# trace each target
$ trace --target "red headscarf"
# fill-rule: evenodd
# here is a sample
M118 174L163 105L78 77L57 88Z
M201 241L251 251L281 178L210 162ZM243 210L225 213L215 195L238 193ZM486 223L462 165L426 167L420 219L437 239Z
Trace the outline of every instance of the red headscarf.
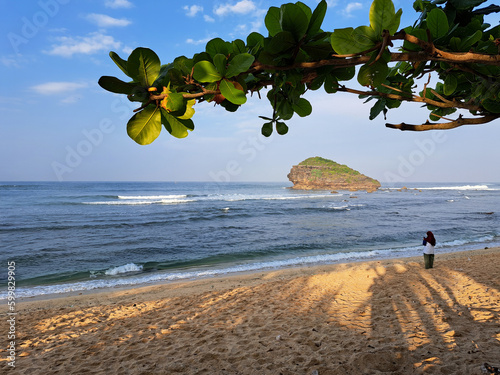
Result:
M426 241L432 245L433 246L437 245L436 244L436 241L434 236L432 232L430 231L427 232L427 237L425 238L425 242Z

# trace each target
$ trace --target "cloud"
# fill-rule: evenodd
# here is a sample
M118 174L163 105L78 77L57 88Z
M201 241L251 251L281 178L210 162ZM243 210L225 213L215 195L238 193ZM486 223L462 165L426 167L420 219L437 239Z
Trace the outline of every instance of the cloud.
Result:
M109 8L115 9L122 8L129 8L133 7L133 5L130 1L126 0L106 0L105 2L105 6Z
M14 57L1 56L0 59L0 63L6 67L16 67L16 68L20 67L20 66L17 59L13 58Z
M128 26L132 22L126 19L119 19L108 16L108 15L92 13L92 14L87 14L86 19L95 24L101 28L114 27L121 27Z
M83 37L57 37L58 44L53 44L50 51L43 51L48 54L65 57L71 57L75 54L92 54L97 53L103 50L107 51L111 49L116 49L120 48L121 44L120 42L114 40L113 36L106 35L100 32L95 32Z
M349 17L352 16L351 13L356 10L362 9L363 7L363 5L361 3L357 2L350 2L342 12L345 15Z
M205 44L213 38L207 38L196 40L191 39L193 38L188 38L186 41L186 43L196 45Z
M337 5L338 4L338 0L327 0L327 6L329 7L333 7Z
M215 19L208 15L205 15L203 16L205 21L208 22L215 22Z
M66 82L62 81L63 82L49 82L30 87L33 90L39 94L44 95L48 95L61 94L75 91L81 89L86 88L88 85L85 83L70 82Z
M214 9L214 13L219 16L224 16L230 13L243 14L247 14L251 12L256 10L257 8L254 2L250 0L242 0L233 5L227 4L221 5Z
M193 17L199 12L203 12L203 7L198 5L193 5L191 6L185 6L182 8L186 11L186 15L189 17Z

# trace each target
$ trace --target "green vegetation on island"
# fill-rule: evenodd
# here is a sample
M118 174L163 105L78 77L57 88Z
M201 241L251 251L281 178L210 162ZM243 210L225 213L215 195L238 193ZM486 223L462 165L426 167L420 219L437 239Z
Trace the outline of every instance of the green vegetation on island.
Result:
M293 167L288 175L289 180L294 184L293 189L319 189L352 190L350 191L361 190L373 191L381 187L380 182L372 178L366 176L344 164L340 164L334 161L320 157L312 157L305 160Z

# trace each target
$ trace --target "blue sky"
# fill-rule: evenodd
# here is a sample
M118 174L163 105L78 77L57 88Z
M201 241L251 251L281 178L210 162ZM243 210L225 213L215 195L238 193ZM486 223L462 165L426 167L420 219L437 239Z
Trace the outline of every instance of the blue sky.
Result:
M109 51L114 51L124 58L136 47L147 47L156 51L164 64L181 55L190 56L203 50L207 41L218 36L226 40L243 39L253 30L268 35L263 22L267 9L284 2L265 0L182 1L94 0L55 0L23 1L1 0L0 26L2 37L0 43L0 131L0 181L38 180L81 181L286 181L291 166L311 156L322 156L350 166L383 182L441 181L446 182L500 182L499 158L500 123L460 128L452 131L415 133L387 129L382 116L371 122L368 118L370 106L365 105L352 94L329 95L321 91L306 93L313 106L313 114L305 118L295 117L287 123L291 129L287 135L264 138L260 133L262 121L258 116L272 114L267 99L252 98L235 113L228 113L223 108L204 103L195 105L195 130L185 139L172 138L165 130L151 146L139 146L126 135L126 124L137 104L128 102L126 98L102 90L96 83L102 74L126 79L108 56ZM368 24L368 13L371 1L339 1L330 1L323 29L331 31L336 28ZM427 119L427 113L417 105L407 104L388 113L388 122L420 123ZM402 27L412 24L418 15L411 8L412 1L395 1L396 8L403 8ZM500 16L488 18L489 23L498 24ZM313 9L317 0L303 0Z

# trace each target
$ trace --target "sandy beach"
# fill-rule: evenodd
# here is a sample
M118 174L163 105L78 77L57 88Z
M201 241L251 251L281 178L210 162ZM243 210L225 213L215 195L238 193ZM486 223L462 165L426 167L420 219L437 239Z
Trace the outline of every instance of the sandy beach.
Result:
M484 362L500 365L500 247L465 252L436 255L435 269L425 270L421 257L288 269L86 294L64 295L48 299L16 301L16 348L15 369L8 366L6 345L9 328L6 302L2 304L0 329L3 339L0 361L1 372L7 374L317 374L482 374L481 366Z

